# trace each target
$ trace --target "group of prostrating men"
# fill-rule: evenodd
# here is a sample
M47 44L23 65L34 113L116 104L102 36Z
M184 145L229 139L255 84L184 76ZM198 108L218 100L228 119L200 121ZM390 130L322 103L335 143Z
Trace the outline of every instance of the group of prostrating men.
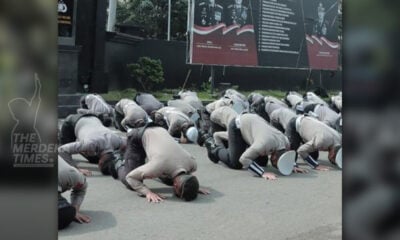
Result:
M81 98L81 105L76 114L69 115L63 122L59 136L60 145L58 162L59 180L59 229L68 226L71 221L90 222L90 217L80 213L79 209L86 192L87 184L85 176L90 176L92 172L80 168L72 158L72 154L81 154L91 163L96 163L102 173L119 180L129 189L133 190L151 202L162 202L164 197L151 191L142 180L158 178L165 184L172 186L176 196L187 201L195 199L198 193L209 194L208 190L199 187L198 179L192 174L197 168L196 159L178 143L196 143L207 148L208 158L215 163L222 162L231 169L247 169L256 175L268 180L277 179L275 174L264 170L268 161L268 154L272 164L283 176L293 173L306 173L307 171L296 164L298 155L314 169L325 171L330 168L318 164L318 151L328 151L328 159L335 166L342 167L341 150L341 114L342 102L341 94L332 97L329 104L312 92L308 92L303 96L296 92L288 92L283 101L271 96L263 96L257 93L251 93L247 98L236 90L230 89L224 91L221 98L205 106L193 91L181 91L165 106L151 94L139 93L132 99L122 99L113 108L98 94L89 94ZM60 194L68 190L72 190L70 203ZM111 123L121 132L110 130Z

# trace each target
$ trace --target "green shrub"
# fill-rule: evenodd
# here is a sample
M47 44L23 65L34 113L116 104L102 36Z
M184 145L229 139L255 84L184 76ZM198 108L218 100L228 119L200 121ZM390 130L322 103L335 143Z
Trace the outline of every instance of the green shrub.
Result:
M147 92L153 90L155 86L164 83L164 73L163 68L159 59L152 59L148 57L140 57L137 63L128 64L127 66L131 76L141 85L143 91Z

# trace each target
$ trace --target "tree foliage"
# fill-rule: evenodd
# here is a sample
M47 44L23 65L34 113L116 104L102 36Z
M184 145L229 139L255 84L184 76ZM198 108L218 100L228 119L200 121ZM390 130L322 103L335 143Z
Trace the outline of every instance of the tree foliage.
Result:
M123 0L118 2L117 9L117 23L119 24L129 22L144 27L146 33L149 38L167 39L168 11L168 0ZM186 35L187 12L188 0L173 0L171 3L171 39L184 40Z
M154 90L154 87L164 82L164 73L162 65L160 59L152 59L148 57L140 57L137 63L128 64L127 67L130 72L132 77L142 86L142 90L147 91Z

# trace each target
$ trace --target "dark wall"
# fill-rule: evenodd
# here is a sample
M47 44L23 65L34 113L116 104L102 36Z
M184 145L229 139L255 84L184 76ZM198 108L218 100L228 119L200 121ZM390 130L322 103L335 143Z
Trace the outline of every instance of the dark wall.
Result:
M106 70L109 81L109 90L120 90L133 87L139 87L137 83L129 76L126 65L137 61L140 56L147 56L153 58L157 58L161 60L164 68L165 83L159 87L170 88L177 88L183 85L189 69L192 69L190 77L186 86L200 86L203 80L207 80L210 75L210 66L190 65L186 64L186 42L170 41L170 42L159 40L124 41L112 38L107 41L106 46ZM306 79L309 75L309 70L268 69L264 68L228 67L215 67L216 84L217 88L220 82L227 82L233 85L238 85L241 90L264 89L297 90L305 89L306 85ZM342 86L341 76L338 72L324 71L322 74L322 86L331 90L339 90ZM308 87L319 86L320 71L312 71L311 77L315 82Z
M140 57L145 56L161 60L164 70L164 76L165 80L164 84L159 86L161 88L176 88L182 85L190 68L190 65L186 65L185 53L186 43L173 41L170 42L158 40L141 40L143 41L123 39L123 41L120 36L118 39L112 39L106 42L106 70L109 81L109 90L123 89L133 87L135 88L140 86L136 82L130 75L127 69L127 64L136 62ZM200 83L200 72L201 66L193 66L190 83Z

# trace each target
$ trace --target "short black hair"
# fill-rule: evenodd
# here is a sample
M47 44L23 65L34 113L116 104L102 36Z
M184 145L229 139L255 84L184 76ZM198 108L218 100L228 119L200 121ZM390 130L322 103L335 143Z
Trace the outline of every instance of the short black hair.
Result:
M180 198L184 199L186 201L191 201L197 198L199 188L199 184L198 180L195 176L189 175L186 175L182 176L182 182L180 192Z
M285 149L281 149L279 150L278 150L275 152L276 156L276 162L273 162L271 158L271 163L276 169L277 167L277 165L280 157L286 152L288 151Z

